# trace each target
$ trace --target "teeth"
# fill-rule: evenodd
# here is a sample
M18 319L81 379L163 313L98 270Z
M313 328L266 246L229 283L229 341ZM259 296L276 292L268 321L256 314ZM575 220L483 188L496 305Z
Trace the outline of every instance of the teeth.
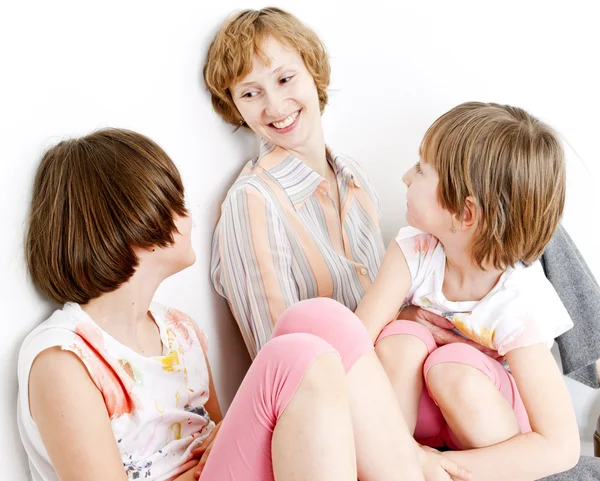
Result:
M277 129L281 129L285 128L289 126L294 122L297 117L300 111L296 111L281 122L273 122L273 124Z

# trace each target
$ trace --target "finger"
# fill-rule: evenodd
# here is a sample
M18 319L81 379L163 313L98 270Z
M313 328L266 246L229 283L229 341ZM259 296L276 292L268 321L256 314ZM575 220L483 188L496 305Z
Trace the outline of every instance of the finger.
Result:
M193 449L191 452L194 458L199 458L206 450L206 445L203 444L197 448Z
M445 457L442 457L441 467L452 477L461 480L467 481L471 479L472 473L465 468L459 465L450 459Z
M436 341L438 345L441 345L453 343L469 343L469 341L463 337L451 331L442 329L433 333L433 336Z
M419 316L423 318L433 324L439 327L446 329L450 329L454 328L454 324L446 318L427 310L421 309L419 312Z

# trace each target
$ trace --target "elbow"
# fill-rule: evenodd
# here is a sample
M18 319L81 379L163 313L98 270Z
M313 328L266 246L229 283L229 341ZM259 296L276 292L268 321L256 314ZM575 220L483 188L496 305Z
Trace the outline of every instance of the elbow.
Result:
M581 450L579 435L565 435L558 439L552 443L553 449L549 450L553 453L553 458L556 463L556 472L562 472L567 471L573 468L579 462Z

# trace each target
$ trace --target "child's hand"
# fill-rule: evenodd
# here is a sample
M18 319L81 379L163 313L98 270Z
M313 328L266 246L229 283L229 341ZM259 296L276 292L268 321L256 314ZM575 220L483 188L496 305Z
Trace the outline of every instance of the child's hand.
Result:
M493 350L467 339L457 334L451 330L455 327L450 321L443 317L431 312L416 306L408 306L400 312L398 319L414 321L426 327L431 333L438 346L458 342L466 343L474 347L495 360L502 361L503 357L498 354L497 351Z
M462 480L468 481L472 476L471 472L444 456L436 450L422 445L419 449L419 458L425 481L439 481Z
M209 435L200 446L192 451L193 455L200 458L195 471L195 478L199 479L202 471L208 459L208 457L211 451L218 432L222 423L221 420L215 427Z

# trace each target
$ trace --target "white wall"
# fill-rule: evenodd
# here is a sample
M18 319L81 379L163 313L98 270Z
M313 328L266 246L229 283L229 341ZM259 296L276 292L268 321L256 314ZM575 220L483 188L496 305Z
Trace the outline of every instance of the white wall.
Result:
M212 341L210 353L219 393L227 406L249 362L224 302L213 293L208 278L210 238L224 194L245 159L255 153L256 141L249 135L237 133L216 118L200 80L201 65L210 39L223 17L236 8L266 6L252 1L124 1L81 2L57 0L50 2L3 2L0 16L0 206L2 217L0 244L0 297L4 311L0 349L0 423L3 429L0 465L10 480L25 480L24 458L15 425L16 363L18 347L27 332L49 315L54 306L42 299L28 282L23 263L22 240L33 175L43 150L64 136L79 135L101 126L129 127L150 136L167 150L182 172L195 219L194 244L199 259L194 266L166 282L156 297L189 313L203 326ZM404 190L400 175L415 160L419 140L431 121L452 106L466 100L496 101L524 106L556 127L570 143L568 207L565 222L596 275L600 278L600 256L597 249L599 203L595 183L600 177L597 149L600 105L598 62L600 35L589 3L536 1L524 2L399 2L376 1L349 3L298 0L277 2L317 29L330 51L333 70L331 101L324 118L328 143L361 161L370 173L382 199L386 239L404 222ZM583 433L589 440L593 415L600 412L600 401L591 390L570 383Z

